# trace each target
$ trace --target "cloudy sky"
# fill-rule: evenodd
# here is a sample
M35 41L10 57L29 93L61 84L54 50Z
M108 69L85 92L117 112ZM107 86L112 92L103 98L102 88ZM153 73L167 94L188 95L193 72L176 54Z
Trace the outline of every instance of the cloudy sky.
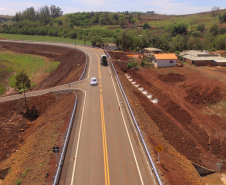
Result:
M45 5L50 6L53 4L59 7L63 10L64 14L76 12L81 11L79 12L86 11L103 11L116 12L121 11L119 12L126 11L139 11L143 12L150 11L155 11L156 13L169 14L189 14L201 12L206 11L210 11L213 6L217 6L221 9L226 9L226 0L56 0L52 1L48 0L5 0L0 0L0 15L15 15L16 12L24 10L32 6L36 9L40 7Z

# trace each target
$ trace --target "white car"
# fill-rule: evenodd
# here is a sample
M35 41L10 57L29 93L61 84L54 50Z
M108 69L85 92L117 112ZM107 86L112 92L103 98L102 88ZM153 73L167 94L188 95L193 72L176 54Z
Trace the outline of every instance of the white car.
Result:
M96 78L94 77L92 77L91 79L91 83L90 81L91 85L97 85L98 83Z

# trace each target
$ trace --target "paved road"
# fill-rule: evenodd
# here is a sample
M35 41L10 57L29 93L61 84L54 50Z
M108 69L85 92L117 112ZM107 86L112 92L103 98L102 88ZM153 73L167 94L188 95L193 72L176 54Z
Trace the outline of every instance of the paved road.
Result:
M76 126L74 135L71 136L67 154L67 158L64 165L60 184L72 185L76 184L81 185L133 185L153 184L150 171L145 160L145 158L135 137L135 133L129 117L126 112L126 108L121 103L122 97L117 87L115 79L108 66L101 66L99 57L103 52L103 50L79 46L78 46L77 47L87 53L89 60L89 64L83 80L79 82L71 83L70 88L73 89L80 89L83 93L83 97L81 105L79 109L79 114L74 124ZM53 91L68 89L70 85L64 85L36 92L27 93L27 96L33 96ZM98 86L90 86L90 78L95 76L98 80ZM8 100L22 97L22 95L16 95L14 96L0 98L0 101L8 101ZM72 46L68 44L63 44L66 46Z

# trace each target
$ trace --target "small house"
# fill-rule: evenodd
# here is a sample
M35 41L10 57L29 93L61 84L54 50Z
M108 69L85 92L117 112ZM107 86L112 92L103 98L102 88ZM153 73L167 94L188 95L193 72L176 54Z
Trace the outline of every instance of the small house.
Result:
M119 48L115 45L117 44L109 43L105 45L105 49L108 50L117 50Z
M156 48L149 47L151 48L144 48L144 55L148 57L153 56L155 54L161 53L164 52L160 49Z
M177 64L177 60L178 60L177 56L173 53L167 53L163 54L154 54L154 62L153 60L154 65L156 68L165 67L169 67L176 66Z

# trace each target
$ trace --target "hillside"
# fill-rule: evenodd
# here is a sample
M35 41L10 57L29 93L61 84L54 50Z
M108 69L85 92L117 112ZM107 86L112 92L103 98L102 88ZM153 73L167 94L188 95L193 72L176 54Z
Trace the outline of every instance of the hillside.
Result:
M33 15L29 15L29 7L27 10L21 13L17 13L15 17L16 22L12 25L6 25L0 26L0 33L7 34L22 35L47 36L48 38L57 37L71 39L71 42L78 42L95 46L102 47L106 44L111 43L115 43L118 47L118 49L126 51L129 50L137 51L147 47L153 47L162 49L165 52L171 52L187 50L208 50L212 51L225 49L226 41L226 10L220 10L213 15L213 11L187 15L167 15L152 13L143 13L139 12L135 13L125 12L116 13L108 12L79 12L62 15L59 12L56 16L54 13L39 17L40 11ZM1 36L3 39L7 37Z

